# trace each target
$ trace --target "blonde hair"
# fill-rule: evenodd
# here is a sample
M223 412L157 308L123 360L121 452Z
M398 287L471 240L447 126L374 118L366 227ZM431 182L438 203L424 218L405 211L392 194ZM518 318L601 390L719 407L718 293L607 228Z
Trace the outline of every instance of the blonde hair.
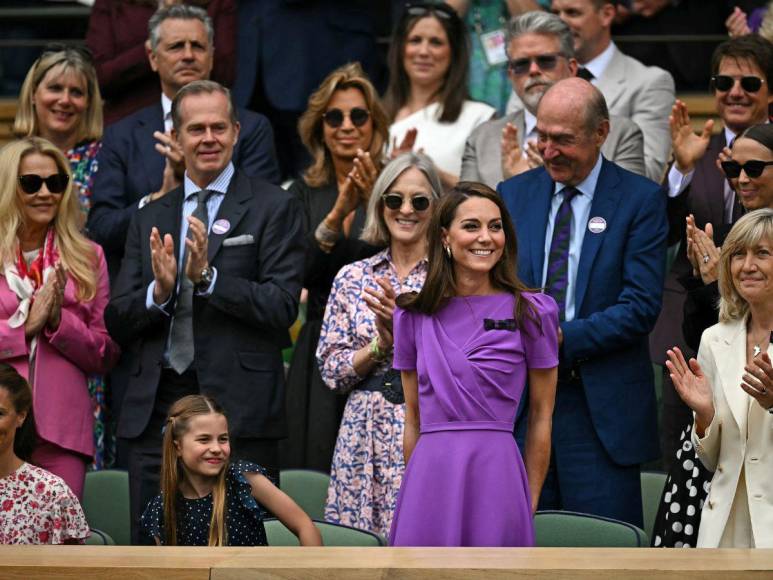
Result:
M383 160L384 148L388 141L389 129L389 122L375 89L358 63L349 63L337 69L327 76L317 90L309 97L307 109L299 119L298 129L301 140L311 155L313 164L303 174L304 182L311 187L323 186L335 182L335 173L330 153L325 145L323 135L323 116L335 91L356 88L362 93L373 124L373 135L368 150L376 167L380 168Z
M76 143L101 139L103 131L103 107L95 70L93 65L82 52L73 48L67 48L53 52L45 52L37 59L28 72L20 92L18 103L18 110L14 121L13 132L16 137L40 136L41 132L33 102L35 92L49 71L61 66L61 74L73 71L83 76L86 82L87 100L87 108L81 119L76 135Z
M719 312L719 320L725 322L742 318L749 312L749 304L740 294L734 284L731 268L731 261L734 254L753 247L763 240L773 242L773 209L763 208L748 213L739 219L733 226L722 246L720 255L718 284L720 293Z
M11 142L0 149L0 264L6 264L16 262L18 250L18 233L25 224L25 219L20 200L18 180L21 162L25 156L35 153L47 156L53 159L59 171L68 175L69 181L60 201L57 213L52 222L56 237L56 245L63 265L76 284L78 300L89 301L95 297L97 284L96 273L98 269L97 256L94 246L79 230L78 219L80 209L77 197L73 189L73 181L69 162L61 151L50 142L40 137L28 137Z
M178 400L171 407L165 425L162 446L161 490L163 499L164 529L164 545L177 545L177 498L180 482L184 476L181 463L176 452L175 442L180 441L188 430L191 419L197 416L212 414L219 414L225 416L223 409L214 399L205 395L189 395ZM226 489L226 476L228 469L227 460L217 478L212 493L212 513L208 538L208 546L226 546L228 541L225 521Z

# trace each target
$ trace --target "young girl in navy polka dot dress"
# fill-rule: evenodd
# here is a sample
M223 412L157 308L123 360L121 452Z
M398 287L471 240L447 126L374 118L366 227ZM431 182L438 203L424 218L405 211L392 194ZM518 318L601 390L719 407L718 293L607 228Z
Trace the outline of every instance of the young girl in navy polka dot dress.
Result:
M143 533L160 545L217 546L248 546L267 545L262 513L267 509L300 539L301 546L321 545L321 536L310 519L295 502L271 483L262 467L246 461L229 462L230 450L227 420L222 409L211 397L191 394L177 401L170 410L164 431L161 493L148 504L141 521Z

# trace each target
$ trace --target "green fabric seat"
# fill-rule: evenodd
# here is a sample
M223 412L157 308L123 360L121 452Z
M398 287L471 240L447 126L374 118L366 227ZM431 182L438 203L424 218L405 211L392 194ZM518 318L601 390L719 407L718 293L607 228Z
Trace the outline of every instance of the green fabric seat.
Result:
M293 499L313 520L325 521L324 512L330 478L328 474L319 471L300 469L290 469L280 471L280 489Z
M649 541L646 533L641 529L626 522L594 515L568 511L557 511L548 510L535 513L535 534L537 547L649 547Z
M655 520L662 497L667 475L661 472L657 472L641 471L641 482L643 513L644 530L647 534L649 538L653 538L653 531Z
M119 470L103 470L86 473L82 506L90 527L101 531L109 536L118 545L131 545L130 532L129 486L128 472Z
M85 545L115 545L115 541L106 533L102 531L97 529L91 528L91 535L85 540Z
M323 545L328 546L341 546L374 547L385 546L385 541L379 536L370 532L342 525L325 522L313 521L322 536ZM268 519L264 522L269 546L300 546L299 542L296 536L279 521L275 519Z

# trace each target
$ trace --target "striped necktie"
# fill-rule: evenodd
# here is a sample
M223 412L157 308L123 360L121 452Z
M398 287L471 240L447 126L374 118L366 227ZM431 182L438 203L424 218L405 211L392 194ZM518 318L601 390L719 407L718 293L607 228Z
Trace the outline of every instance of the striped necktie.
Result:
M554 298L559 307L559 316L562 322L565 318L566 297L568 284L568 271L572 216L571 200L580 193L576 188L566 186L561 192L564 198L556 215L548 259L547 274L545 284L545 292Z

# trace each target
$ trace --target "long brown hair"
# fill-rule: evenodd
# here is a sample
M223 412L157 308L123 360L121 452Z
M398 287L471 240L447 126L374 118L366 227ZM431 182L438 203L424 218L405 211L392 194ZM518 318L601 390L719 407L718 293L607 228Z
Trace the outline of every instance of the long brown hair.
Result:
M177 497L180 483L184 475L180 459L177 454L175 443L181 439L188 430L192 418L213 413L225 416L224 409L212 398L205 395L190 395L180 399L173 404L169 412L164 429L162 448L161 488L163 503L165 545L177 545ZM226 461L217 479L212 491L212 513L208 538L208 546L227 546L227 532L225 522L226 484L226 476L228 469L228 461Z
M389 129L389 122L376 90L358 63L349 63L338 68L327 76L316 91L309 97L307 109L300 118L298 124L298 131L302 142L312 156L312 163L303 175L304 182L312 188L336 183L336 178L331 155L324 143L323 130L323 117L330 101L336 91L354 88L361 92L372 119L372 138L368 151L376 167L380 169L383 162L384 148L388 141Z
M19 414L26 413L26 418L20 427L16 430L13 447L14 454L23 461L30 461L36 438L32 393L28 382L18 373L14 367L4 363L0 363L0 389L5 389L8 393L15 412Z
M536 307L522 296L523 292L533 291L521 282L516 273L517 253L517 241L514 228L506 205L494 190L484 184L475 182L459 182L453 189L440 199L435 208L428 229L428 259L429 267L425 283L420 292L404 294L398 297L397 304L402 308L430 315L440 309L448 298L456 296L458 292L455 275L453 259L449 258L443 245L443 231L449 229L455 217L459 206L472 197L477 197L487 199L497 205L500 211L505 240L502 256L489 273L491 284L494 289L511 294L515 297L514 317L519 327L523 329L523 317L527 316L541 329L541 324L536 314Z

